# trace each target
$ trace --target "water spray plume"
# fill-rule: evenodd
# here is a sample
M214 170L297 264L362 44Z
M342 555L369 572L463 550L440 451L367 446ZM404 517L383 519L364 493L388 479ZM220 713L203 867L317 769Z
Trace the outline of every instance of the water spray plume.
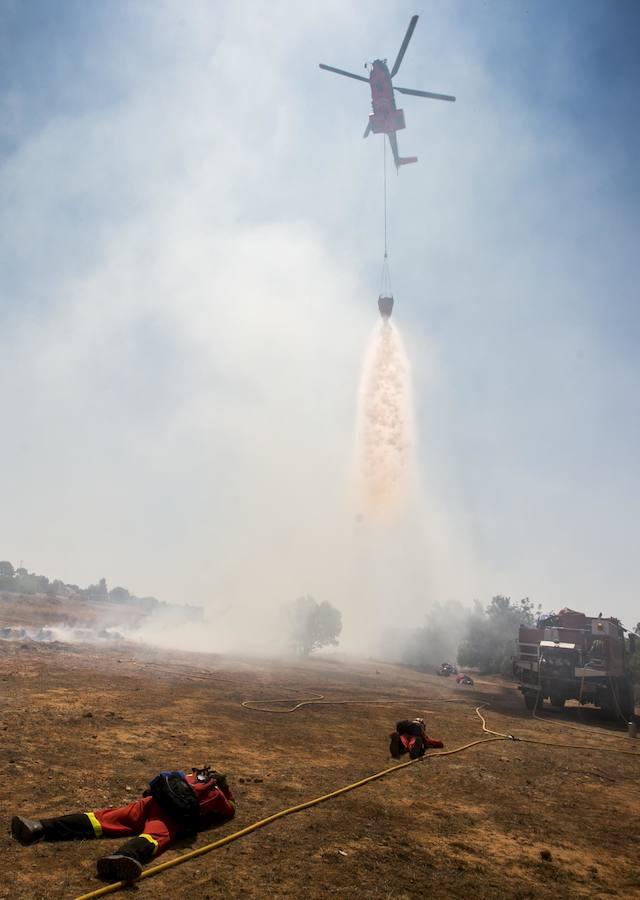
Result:
M374 332L366 356L359 391L356 455L356 475L357 509L365 522L389 523L396 519L405 507L413 479L414 441L413 410L409 363L398 329L386 319Z

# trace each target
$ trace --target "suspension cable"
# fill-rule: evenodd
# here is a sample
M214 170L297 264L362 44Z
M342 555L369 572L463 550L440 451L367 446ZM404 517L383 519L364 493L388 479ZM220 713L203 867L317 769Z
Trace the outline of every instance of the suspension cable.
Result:
M384 259L387 260L388 256L388 219L387 196L387 161L386 140L383 135L383 191L384 201L383 205L384 209Z
M388 258L389 226L388 188L387 167L387 145L386 140L383 140L383 223L384 245L384 254L382 267L380 277L380 294L388 296L393 294Z

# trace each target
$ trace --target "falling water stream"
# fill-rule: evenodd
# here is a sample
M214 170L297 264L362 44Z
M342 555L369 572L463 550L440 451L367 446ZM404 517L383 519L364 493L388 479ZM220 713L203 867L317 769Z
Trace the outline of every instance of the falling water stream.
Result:
M411 393L410 367L399 331L389 320L378 325L371 339L366 355L359 389L356 449L356 484L358 513L365 522L389 523L395 520L405 507L413 477L414 445L413 405Z

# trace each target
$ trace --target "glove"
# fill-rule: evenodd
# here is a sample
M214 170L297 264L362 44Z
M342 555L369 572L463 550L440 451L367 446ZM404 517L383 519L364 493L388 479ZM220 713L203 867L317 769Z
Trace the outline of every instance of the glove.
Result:
M213 771L212 773L214 780L219 788L223 790L228 790L228 784L226 774Z

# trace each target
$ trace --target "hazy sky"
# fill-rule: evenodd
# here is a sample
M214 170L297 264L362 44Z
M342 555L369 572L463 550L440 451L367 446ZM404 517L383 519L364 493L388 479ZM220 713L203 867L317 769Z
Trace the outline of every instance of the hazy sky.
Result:
M408 129L399 134L400 152L420 159L391 180L391 263L396 302L394 317L412 359L421 480L419 502L427 544L414 547L410 567L419 589L425 564L424 601L529 595L546 610L564 605L620 616L627 624L640 620L639 398L640 6L635 0L455 0L390 4L331 0L319 4L151 0L0 0L0 387L2 395L0 557L81 585L101 578L168 601L203 602L214 608L291 599L302 592L333 600L349 563L349 486L357 385L365 348L375 321L382 239L382 138L361 139L369 110L368 86L319 71L318 61L357 71L377 55L393 59L412 13L421 17L396 84L457 95L456 105L402 96Z

